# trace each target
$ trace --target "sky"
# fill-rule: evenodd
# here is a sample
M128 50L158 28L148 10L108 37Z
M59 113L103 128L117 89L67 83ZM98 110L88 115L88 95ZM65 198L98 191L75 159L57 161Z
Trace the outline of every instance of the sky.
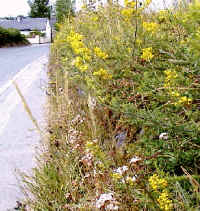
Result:
M23 15L25 16L29 14L30 8L27 2L29 0L0 0L0 17L7 17L11 16L16 17L18 15ZM162 8L160 2L164 1L168 4L176 0L153 0L153 5L158 7ZM55 2L57 0L50 0L51 3Z
M30 10L30 8L27 2L27 0L0 0L0 17L15 16L20 15L24 15L26 16ZM51 0L51 2L55 1L56 0Z

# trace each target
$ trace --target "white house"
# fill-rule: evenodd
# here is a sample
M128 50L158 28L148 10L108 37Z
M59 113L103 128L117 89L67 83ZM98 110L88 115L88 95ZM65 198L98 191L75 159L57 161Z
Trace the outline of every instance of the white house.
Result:
M51 42L52 34L52 29L53 25L52 21L51 24L48 18L32 18L28 17L24 18L20 16L13 20L7 20L5 19L0 21L0 27L7 28L5 29L12 28L17 29L23 34L26 36L30 43L44 43ZM40 32L45 36L40 36L38 35L34 36L34 34L31 38L31 32L33 32L36 31Z

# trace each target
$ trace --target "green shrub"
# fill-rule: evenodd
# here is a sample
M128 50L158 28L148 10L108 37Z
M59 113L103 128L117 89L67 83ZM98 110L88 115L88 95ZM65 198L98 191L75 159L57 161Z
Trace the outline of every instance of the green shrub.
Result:
M126 7L122 8L118 5L110 5L95 12L86 9L76 17L66 20L63 24L58 24L59 28L51 50L51 61L49 74L52 86L50 90L49 136L46 153L42 156L42 160L33 177L26 180L26 187L35 198L30 197L29 201L30 205L35 210L101 210L119 210L185 210L199 209L199 176L200 150L199 69L198 45L194 44L197 38L193 39L198 27L192 29L191 18L184 20L198 5L174 11L170 10L146 14L145 9L151 1L147 0L143 7L138 8L135 1L125 1ZM194 19L195 24L199 26L198 19ZM109 197L103 202L103 197Z
M20 31L12 28L8 29L3 29L5 28L0 27L0 47L12 45L23 44L28 44L28 42L25 37L25 36L20 33Z
M59 49L58 59L67 61L63 68L69 72L72 80L77 80L80 88L89 93L97 100L100 105L111 110L113 114L119 116L114 125L123 124L127 131L135 127L135 133L131 135L129 142L133 142L137 144L139 152L146 156L152 156L154 153L159 152L159 157L157 161L158 168L163 168L168 172L181 174L179 166L183 164L186 169L191 169L195 172L200 170L196 168L200 160L199 142L200 138L199 121L199 105L198 101L199 93L199 85L193 81L198 80L199 68L199 59L193 59L199 56L198 49L198 45L193 44L198 40L189 37L194 35L194 30L190 33L187 27L193 28L190 18L188 22L181 23L183 16L179 13L166 12L162 12L150 16L142 15L141 9L137 12L133 12L131 7L124 9L113 5L112 8L99 10L98 13L87 12L62 25L61 32L57 34L54 45L54 49ZM167 139L158 138L163 133L167 133ZM190 7L184 15L190 14L193 7ZM163 17L163 13L165 13L165 20L161 22L158 21Z

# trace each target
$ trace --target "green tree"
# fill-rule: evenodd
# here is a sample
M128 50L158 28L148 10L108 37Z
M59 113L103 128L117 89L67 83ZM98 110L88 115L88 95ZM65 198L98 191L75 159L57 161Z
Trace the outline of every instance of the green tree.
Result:
M56 6L55 4L56 10L56 16L57 22L62 22L62 21L64 17L73 15L72 2L71 0L56 0Z
M31 9L30 14L29 12L29 16L34 18L38 17L43 18L45 17L50 18L50 14L51 8L49 4L49 0L28 0L28 3Z

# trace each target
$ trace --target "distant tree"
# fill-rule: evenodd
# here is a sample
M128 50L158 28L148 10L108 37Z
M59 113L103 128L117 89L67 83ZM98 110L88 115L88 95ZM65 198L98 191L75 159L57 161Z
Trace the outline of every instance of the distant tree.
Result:
M55 11L56 9L56 16L57 22L62 22L63 18L66 17L73 15L72 2L71 0L56 0Z
M49 0L28 0L28 3L30 7L31 11L30 10L29 16L34 18L38 17L42 18L45 17L50 18L50 16L51 8L49 4Z

